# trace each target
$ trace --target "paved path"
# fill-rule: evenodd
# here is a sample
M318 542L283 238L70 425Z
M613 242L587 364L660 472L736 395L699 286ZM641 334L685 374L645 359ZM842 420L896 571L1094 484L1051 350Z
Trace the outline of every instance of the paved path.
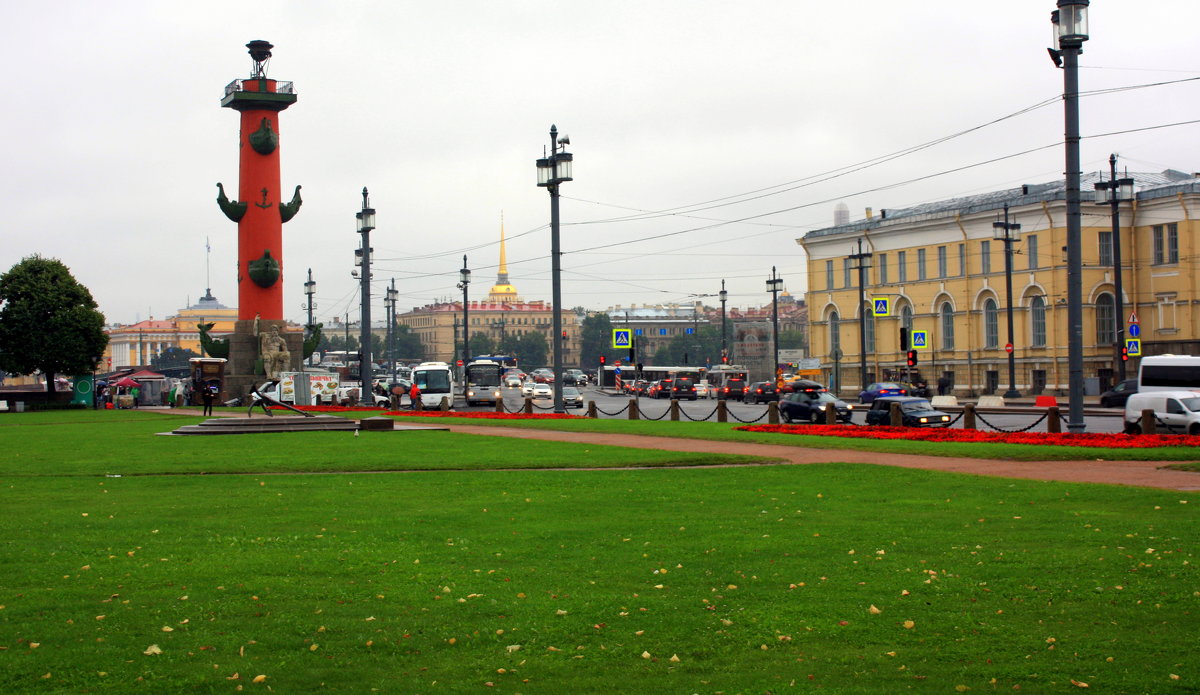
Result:
M791 464L838 462L862 463L1003 477L1061 481L1115 484L1187 491L1200 490L1200 473L1161 469L1162 461L1017 461L911 455L877 452L804 448L795 446L640 436L449 424L450 431L470 434L622 446L688 452L755 455L782 459Z

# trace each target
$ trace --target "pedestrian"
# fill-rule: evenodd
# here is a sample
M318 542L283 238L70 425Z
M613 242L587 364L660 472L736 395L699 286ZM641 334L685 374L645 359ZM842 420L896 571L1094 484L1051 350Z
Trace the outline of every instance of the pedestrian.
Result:
M410 406L413 411L421 410L421 393L418 385L414 382L410 388L409 392L410 402Z
M945 376L943 376L938 379L937 383L938 395L946 395L947 390L949 389L950 383L949 379Z
M209 416L213 415L213 402L216 396L216 390L215 386L206 386L202 391L201 398L202 396L203 410L202 415Z
M140 406L138 401L140 393L140 388L136 386L132 387L130 392L132 397L132 407L137 408Z

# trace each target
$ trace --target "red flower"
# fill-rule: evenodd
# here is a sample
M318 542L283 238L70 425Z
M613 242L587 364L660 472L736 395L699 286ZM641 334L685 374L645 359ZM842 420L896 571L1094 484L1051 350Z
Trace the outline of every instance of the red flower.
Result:
M848 425L751 425L735 428L742 431L823 436L937 442L998 443L1109 448L1152 448L1172 446L1200 446L1200 436L1184 435L1135 435L1100 433L1091 434L1028 432L1011 433L943 428L912 428L881 426L872 427Z
M323 405L317 406L308 406L303 405L299 406L295 406L295 409L308 412L348 412L371 411L380 411L384 410L383 408L362 406L351 407ZM273 410L289 410L283 406L275 405L269 407Z
M517 420L524 419L573 419L581 416L568 414L542 413L527 414L521 413L504 413L481 411L462 412L448 411L387 411L384 415L403 417L448 417L486 419Z

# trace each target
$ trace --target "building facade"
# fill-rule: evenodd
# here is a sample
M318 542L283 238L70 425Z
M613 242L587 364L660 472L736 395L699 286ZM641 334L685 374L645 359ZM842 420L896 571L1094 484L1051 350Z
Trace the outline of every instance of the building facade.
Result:
M860 363L865 353L868 381L902 377L907 365L900 341L901 327L923 333L927 345L919 351L918 376L932 384L942 378L959 395L1001 393L1013 386L1022 394L1065 394L1068 388L1068 350L1065 188L1062 180L895 210L808 233L797 241L808 253L811 355L820 358L825 379L846 396L861 390ZM1082 187L1082 287L1084 378L1089 394L1110 386L1131 324L1137 323L1143 354L1197 353L1200 346L1197 227L1191 212L1200 210L1200 178L1170 170L1130 175L1138 186L1134 201L1119 206L1119 227L1124 316L1117 316L1111 205L1095 203L1097 174L1084 175ZM1013 334L1010 342L1015 359L1015 384L1009 385L1005 242L997 237L994 223L1002 222L1006 205L1011 229ZM867 265L863 306L859 306L858 263ZM876 316L876 300L887 300L888 315ZM1136 358L1126 363L1129 376L1136 376ZM865 257L857 259L860 239Z
M113 370L131 366L148 366L154 357L173 347L190 350L203 355L197 323L214 323L210 334L218 338L232 334L239 310L222 305L209 291L194 304L166 319L148 319L133 324L112 326L106 329L110 339L101 368Z

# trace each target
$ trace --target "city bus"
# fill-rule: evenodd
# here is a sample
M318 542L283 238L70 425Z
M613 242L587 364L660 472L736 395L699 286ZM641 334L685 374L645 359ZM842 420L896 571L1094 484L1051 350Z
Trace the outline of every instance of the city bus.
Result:
M454 406L454 376L450 365L444 362L424 362L413 368L413 380L421 394L422 409L439 408L443 397L447 399L449 405Z
M1138 392L1177 390L1200 390L1200 357L1187 355L1156 355L1142 358L1139 369L1138 382Z
M487 358L475 358L465 367L465 376L464 397L467 407L478 403L495 405L501 398L501 379L506 368L501 362Z

